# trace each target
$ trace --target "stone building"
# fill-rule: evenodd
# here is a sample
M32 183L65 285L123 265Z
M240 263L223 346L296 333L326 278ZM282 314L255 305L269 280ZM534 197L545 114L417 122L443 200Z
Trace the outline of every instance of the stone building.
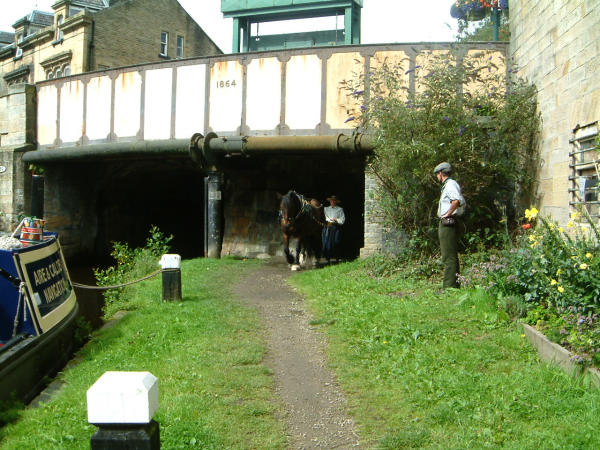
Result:
M40 81L115 67L189 57L215 55L223 53L176 0L57 0L53 5L54 13L35 11L13 23L14 32L0 32L0 171L0 209L5 213L0 218L0 227L7 230L19 215L26 211L28 175L20 159L22 152L35 147L37 143L35 128L35 88L31 85Z
M539 180L540 210L563 224L568 221L570 213L583 204L593 216L598 217L597 170L598 154L593 149L595 140L598 135L598 122L600 117L600 3L596 0L573 0L567 1L539 0L510 0L510 52L520 75L536 85L538 92L539 109L543 120L540 147L542 165Z
M59 0L53 5L54 13L35 11L15 22L13 42L0 48L0 93L6 92L7 86L24 82L32 84L42 80L115 67L169 59L220 54L221 50L216 45L187 13L176 0L93 0ZM1 32L0 37L5 43L11 33Z

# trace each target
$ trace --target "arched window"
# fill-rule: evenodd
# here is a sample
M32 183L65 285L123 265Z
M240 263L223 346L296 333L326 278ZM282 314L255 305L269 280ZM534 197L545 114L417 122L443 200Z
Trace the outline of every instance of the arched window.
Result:
M55 78L59 78L62 77L62 72L60 68L57 68L56 71Z
M53 79L54 77L54 75L52 71L53 70L49 70L46 75L47 77L47 79Z
M63 66L63 75L65 76L69 76L70 74L70 66L71 65L67 64Z

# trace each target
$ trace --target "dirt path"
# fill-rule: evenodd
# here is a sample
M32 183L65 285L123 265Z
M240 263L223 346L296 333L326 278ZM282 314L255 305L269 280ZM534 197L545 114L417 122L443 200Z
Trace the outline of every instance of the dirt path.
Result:
M304 301L286 282L292 272L284 262L269 262L246 276L235 286L234 292L243 304L257 308L261 316L266 331L267 351L265 363L274 373L277 391L283 400L286 410L286 419L291 448L298 449L324 448L331 449L361 448L353 420L345 413L345 400L333 374L326 366L326 359L323 351L325 344L323 337L309 325L310 317L305 308Z

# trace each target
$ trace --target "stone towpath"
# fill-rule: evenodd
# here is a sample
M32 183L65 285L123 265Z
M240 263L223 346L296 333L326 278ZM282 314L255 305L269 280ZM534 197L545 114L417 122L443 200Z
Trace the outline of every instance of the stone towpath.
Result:
M311 449L315 448L336 449L361 448L353 420L346 414L344 397L333 374L327 367L324 351L325 345L324 338L308 324L311 319L303 300L290 286L287 281L291 273L288 265L282 262L274 261L265 264L245 276L234 288L234 293L242 304L257 308L261 317L266 334L267 351L265 363L273 372L277 391L285 406L290 449Z

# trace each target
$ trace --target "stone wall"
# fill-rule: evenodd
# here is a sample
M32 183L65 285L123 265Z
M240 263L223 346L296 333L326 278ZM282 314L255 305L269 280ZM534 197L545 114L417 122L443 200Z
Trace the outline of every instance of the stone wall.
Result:
M18 222L19 216L27 211L28 205L29 187L31 178L29 170L25 170L22 160L23 152L34 148L35 134L35 86L21 84L8 87L7 93L0 95L0 231L12 231Z
M566 1L544 0L510 0L510 28L511 34L510 51L519 74L534 83L538 90L538 101L543 121L540 148L542 163L539 189L541 196L541 212L552 216L556 220L564 224L568 219L570 211L569 180L571 173L569 153L572 149L569 142L573 136L572 131L577 125L584 126L600 119L600 12L600 3L596 0L572 0Z
M366 257L382 252L383 236L383 218L378 207L377 198L377 190L378 186L377 179L369 172L365 170L365 195L364 218L364 246L360 251L360 257Z

